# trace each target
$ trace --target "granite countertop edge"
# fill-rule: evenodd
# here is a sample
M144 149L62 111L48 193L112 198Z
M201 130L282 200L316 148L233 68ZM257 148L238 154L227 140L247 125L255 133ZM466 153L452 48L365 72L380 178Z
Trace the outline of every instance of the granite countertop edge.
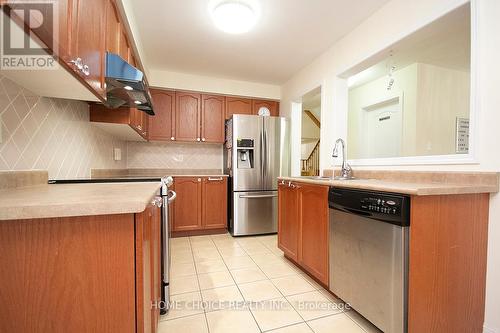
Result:
M369 179L338 180L322 179L314 179L303 177L278 177L279 180L289 181L329 186L350 189L354 189L385 192L419 196L434 195L478 194L481 193L494 193L499 192L498 185L478 184L463 184L441 183L418 183L391 181L387 180Z
M122 214L142 213L157 194L161 183L151 182L139 182L137 183L117 183L40 185L30 186L0 191L0 221L28 219L73 217Z

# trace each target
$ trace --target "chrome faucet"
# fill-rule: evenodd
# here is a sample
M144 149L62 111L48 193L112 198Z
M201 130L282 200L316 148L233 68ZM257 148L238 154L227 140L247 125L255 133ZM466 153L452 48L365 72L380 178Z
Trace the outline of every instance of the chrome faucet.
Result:
M351 166L348 164L346 160L345 143L343 139L340 138L336 140L332 155L332 157L337 158L338 156L338 149L339 143L341 144L343 161L342 160L341 172L340 176L334 177L336 179L340 180L344 180L353 179Z

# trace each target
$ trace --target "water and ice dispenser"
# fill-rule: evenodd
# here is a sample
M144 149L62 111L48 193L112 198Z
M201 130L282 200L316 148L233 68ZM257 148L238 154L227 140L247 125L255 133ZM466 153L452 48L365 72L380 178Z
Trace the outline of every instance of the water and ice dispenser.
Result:
M237 139L237 169L249 169L254 168L254 139Z

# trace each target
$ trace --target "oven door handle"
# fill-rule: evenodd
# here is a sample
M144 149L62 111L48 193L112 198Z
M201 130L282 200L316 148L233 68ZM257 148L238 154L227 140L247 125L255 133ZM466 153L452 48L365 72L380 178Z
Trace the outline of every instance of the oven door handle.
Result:
M167 200L168 204L172 203L176 198L177 195L175 191L171 190L168 190L167 195Z

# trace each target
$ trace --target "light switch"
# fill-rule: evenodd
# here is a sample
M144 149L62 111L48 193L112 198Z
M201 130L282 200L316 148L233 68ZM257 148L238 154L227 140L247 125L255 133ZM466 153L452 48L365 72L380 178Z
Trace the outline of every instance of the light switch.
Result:
M121 159L121 149L119 148L114 148L114 160L116 161L120 161Z

